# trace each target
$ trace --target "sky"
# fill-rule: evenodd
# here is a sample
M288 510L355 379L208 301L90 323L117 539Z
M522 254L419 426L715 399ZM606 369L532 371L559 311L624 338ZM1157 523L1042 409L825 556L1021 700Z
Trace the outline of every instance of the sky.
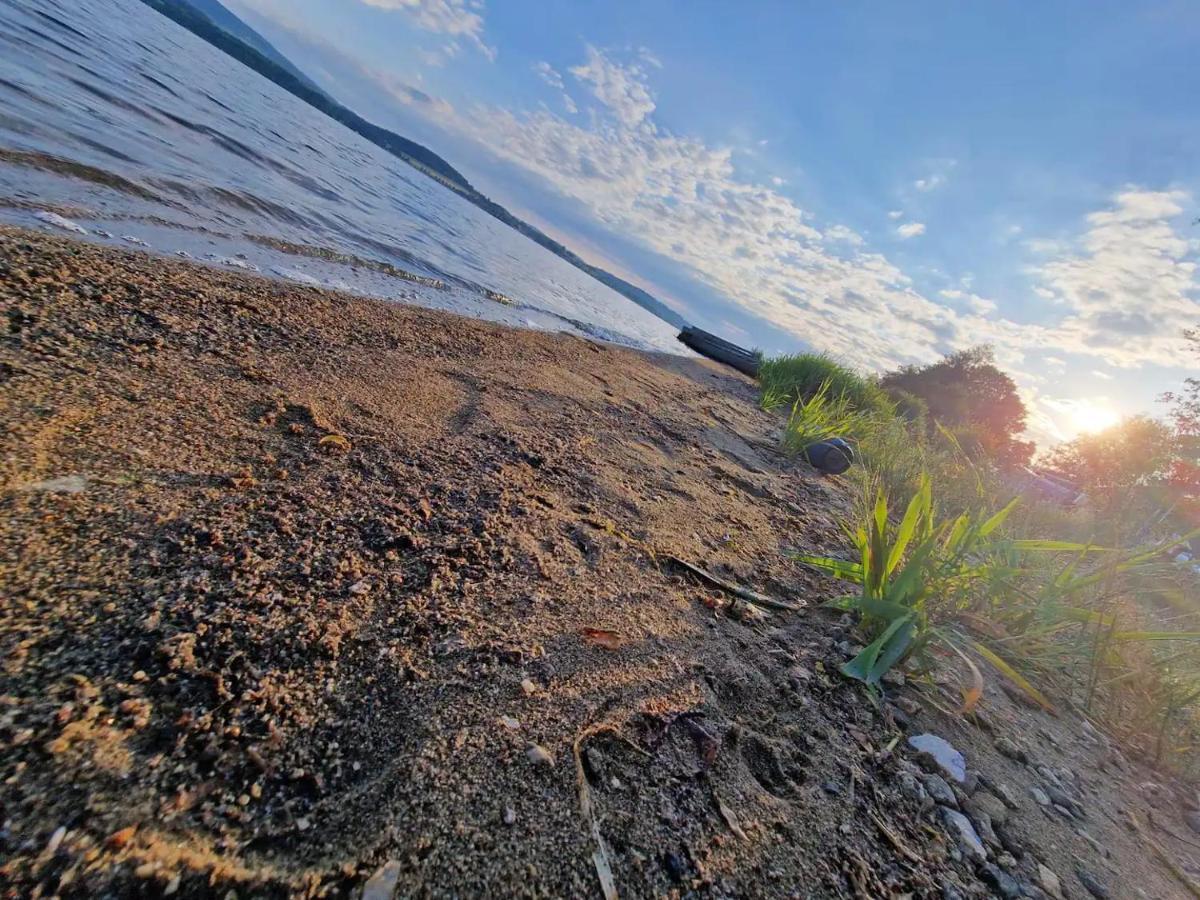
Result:
M769 353L818 349L871 372L929 362L957 349L990 342L1027 403L1030 435L1045 447L1136 413L1163 414L1157 395L1178 387L1197 368L1181 332L1200 325L1200 101L1200 8L1188 0L1128 2L772 2L626 2L622 0L226 0L232 7L342 103L440 153L479 188L596 263L643 286L698 325Z

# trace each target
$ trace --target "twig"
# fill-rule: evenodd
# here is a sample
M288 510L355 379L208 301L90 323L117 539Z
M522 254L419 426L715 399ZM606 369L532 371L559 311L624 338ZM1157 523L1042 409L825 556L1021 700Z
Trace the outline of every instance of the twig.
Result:
M605 900L619 900L606 845L600 832L593 808L590 791L582 759L582 744L588 737L601 732L610 731L619 733L614 725L605 722L589 726L579 733L573 743L573 750L580 806L596 846L592 856L593 861Z
M925 861L922 857L906 845L887 825L874 811L869 811L870 817L879 830L898 853L910 862L916 865L924 865Z
M674 556L665 555L666 560L684 569L701 580L721 590L730 595L754 605L776 610L797 612L805 609L804 605L791 604L776 600L749 589L726 581L694 565Z

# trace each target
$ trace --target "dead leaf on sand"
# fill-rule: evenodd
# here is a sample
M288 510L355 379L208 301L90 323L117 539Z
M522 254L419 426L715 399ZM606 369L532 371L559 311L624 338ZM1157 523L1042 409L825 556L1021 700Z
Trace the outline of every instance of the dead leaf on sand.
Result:
M618 633L611 630L586 627L581 630L581 634L585 640L598 645L606 649L613 650L619 649L623 643L623 637Z
M345 436L338 434L327 434L318 441L318 447L327 453L347 453L353 448L350 442Z

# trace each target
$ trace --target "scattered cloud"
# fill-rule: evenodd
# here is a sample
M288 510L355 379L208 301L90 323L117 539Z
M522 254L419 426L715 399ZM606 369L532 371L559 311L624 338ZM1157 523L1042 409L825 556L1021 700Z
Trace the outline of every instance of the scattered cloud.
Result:
M411 22L424 31L452 36L452 44L456 47L458 39L467 40L489 59L495 60L495 50L483 41L484 21L482 14L483 4L477 0L399 0L359 0L367 5L376 8L404 13Z
M835 225L826 229L823 236L826 241L841 241L856 246L864 245L864 239L860 235L844 225Z
M915 180L911 185L915 190L922 193L927 193L940 188L947 183L950 171L957 166L957 160L948 158L935 160L929 162L929 174Z
M924 223L916 222L909 222L897 227L896 232L901 239L907 240L925 233L926 227Z
M533 69L541 80L558 92L567 112L573 115L579 111L575 100L566 92L564 81L560 73L548 62L542 61L534 64Z
M987 315L997 311L998 307L995 301L989 299L967 291L956 289L943 289L938 292L939 296L958 303L978 315Z
M644 68L635 63L624 66L589 44L586 49L587 61L583 64L570 68L570 73L581 82L588 84L594 97L611 111L624 128L634 128L642 123L656 108L655 101L646 84Z
M1161 364L1189 365L1188 355L1180 336L1185 328L1194 327L1200 307L1197 296L1195 248L1174 229L1173 221L1181 217L1190 198L1184 192L1127 190L1115 195L1111 207L1086 216L1087 229L1075 244L1032 271L1053 302L1060 303L1068 314L1055 328L1062 343L1121 367L1138 367L1150 359Z
M533 67L540 79L552 87L558 90L564 90L564 83L561 74L552 66L548 62L540 61Z
M774 176L771 180L772 184L777 187L783 186L787 181L783 178L778 176Z
M892 210L887 213L888 217L893 220L897 220L903 217L905 211L901 210Z

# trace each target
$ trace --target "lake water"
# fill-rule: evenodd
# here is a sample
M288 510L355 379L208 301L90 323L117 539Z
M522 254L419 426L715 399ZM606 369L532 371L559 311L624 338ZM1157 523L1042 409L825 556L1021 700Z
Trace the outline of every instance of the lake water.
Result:
M0 220L198 260L207 264L260 271L266 275L408 302L526 327L586 334L643 348L683 352L670 326L137 1L131 0L0 0ZM386 264L441 284L420 284L362 260ZM487 291L503 294L512 304L498 303Z

